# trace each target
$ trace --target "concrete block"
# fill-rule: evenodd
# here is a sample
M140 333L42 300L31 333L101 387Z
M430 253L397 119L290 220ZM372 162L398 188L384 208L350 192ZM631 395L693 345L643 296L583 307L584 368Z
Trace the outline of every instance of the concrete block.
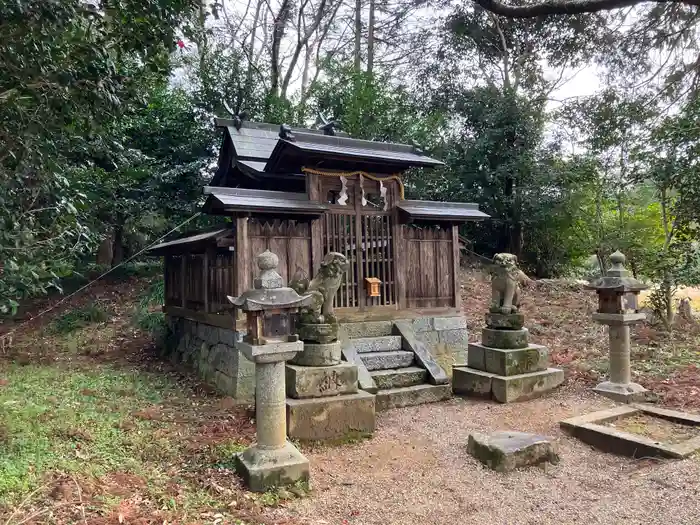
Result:
M342 357L342 347L340 341L336 341L329 343L312 343L304 342L302 351L295 355L291 361L294 364L305 366L326 366L340 364Z
M527 433L511 431L499 431L488 435L477 433L469 435L467 450L470 454L493 470L500 472L509 472L518 468L535 465L547 462L554 464L559 463L559 458L551 441L547 437Z
M397 388L417 385L425 383L428 373L424 368L414 367L408 367L406 368L391 370L382 370L371 372L372 377L379 389L384 389Z
M467 329L467 321L465 316L461 315L460 316L444 317L437 317L433 319L434 330L439 331Z
M299 482L309 481L309 461L289 441L284 448L271 450L258 448L254 446L247 449L235 457L235 465L237 471L251 491L258 492L265 492L276 487L293 485Z
M359 353L376 352L400 350L402 345L401 336L395 335L390 335L388 336L383 336L363 338L352 339L348 341L348 345L353 348Z
M452 371L452 390L454 394L485 398L487 399L491 397L493 374L467 367L454 367Z
M503 376L510 376L545 370L548 368L549 360L548 351L546 347L539 345L530 345L526 348L520 349L500 349L483 346L485 371Z
M401 351L393 351L389 352L375 352L363 354L359 354L363 362L368 370L394 369L411 366L414 362L414 356L413 352Z
M357 366L350 363L342 363L334 366L312 367L286 364L286 388L287 396L295 399L314 398L356 393L358 389L357 383L358 379Z
M495 400L502 403L527 400L538 397L559 386L564 380L564 374L563 370L552 368L546 370L507 377L494 375L492 381L492 395Z
M486 369L484 346L478 343L468 343L468 350L467 361L468 367L477 370L485 371Z
M306 440L314 440L338 438L354 432L371 433L375 431L375 396L364 391L360 391L354 394L320 398L302 399L287 399L286 411L287 415L287 430L290 438Z
M414 319L412 323L413 325L413 330L417 333L429 331L433 331L434 329L433 322L433 318L429 317L420 318Z
M509 349L520 348L524 348L528 346L528 333L527 329L513 330L508 330L484 328L482 331L482 339L481 343L485 346L493 348Z
M466 328L461 329L447 330L439 332L439 341L448 344L462 344L466 346L468 343L468 334Z
M423 384L419 385L385 390L379 390L376 396L376 407L377 411L442 401L451 398L452 394L450 384L437 385Z
M345 337L350 339L391 335L393 326L392 321L373 321L369 322L342 323L340 327Z

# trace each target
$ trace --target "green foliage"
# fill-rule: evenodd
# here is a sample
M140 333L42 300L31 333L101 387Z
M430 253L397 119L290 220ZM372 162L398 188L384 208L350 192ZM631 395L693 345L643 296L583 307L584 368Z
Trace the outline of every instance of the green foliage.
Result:
M108 317L108 311L98 304L91 304L79 308L73 309L62 315L52 322L50 329L53 333L60 334L67 334L89 325L107 321Z
M161 278L153 282L140 299L133 320L134 325L143 330L152 334L160 345L163 343L168 334L168 327L166 318L161 308L165 301L165 295L164 280Z

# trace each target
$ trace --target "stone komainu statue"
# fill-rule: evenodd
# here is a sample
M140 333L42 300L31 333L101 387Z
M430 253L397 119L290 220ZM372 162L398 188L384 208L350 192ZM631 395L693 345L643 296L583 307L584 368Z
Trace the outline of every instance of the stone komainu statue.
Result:
M520 304L520 284L528 284L531 280L517 267L517 256L507 253L499 253L494 256L493 260L493 264L490 271L492 277L491 281L492 295L490 310L493 313L510 314L518 312Z
M315 298L314 303L302 312L302 322L307 323L325 323L334 322L333 300L342 282L343 277L350 266L345 255L335 252L329 252L324 258L316 275L310 282L300 277L295 277L289 285L300 294L314 294Z

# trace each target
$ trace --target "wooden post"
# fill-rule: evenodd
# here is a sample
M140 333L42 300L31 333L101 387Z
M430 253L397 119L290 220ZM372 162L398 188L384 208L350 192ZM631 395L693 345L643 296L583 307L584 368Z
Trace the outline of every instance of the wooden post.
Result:
M209 269L210 267L210 262L213 258L214 252L214 246L207 246L203 256L203 296L204 312L210 312L210 288L211 284L209 279L210 273Z
M362 183L361 179L363 175L359 175L355 186L353 190L355 199L354 203L355 207L355 221L356 235L355 242L356 248L355 252L358 275L357 292L358 290L358 306L360 311L364 311L367 300L367 295L364 286L365 268L364 268L368 255L366 251L368 248L366 241L366 237L363 233L362 201L359 188Z
M459 227L455 223L452 227L453 260L454 306L458 311L461 307L461 294L460 271L460 259L459 236Z
M186 280L187 254L183 253L181 256L180 275L181 303L181 307L186 309Z
M400 190L398 182L394 181L389 192L391 199L389 205L391 210L392 232L393 264L394 280L395 284L397 308L400 310L407 308L406 297L406 272L405 257L406 251L403 236L403 229L399 219L398 209L396 207L400 200Z
M238 217L236 220L236 282L235 296L239 296L252 286L251 261L252 256L250 252L251 250L248 233L248 217Z
M323 228L322 217L311 221L310 225L311 247L311 264L312 274L308 278L312 278L316 271L320 268L320 264L323 258ZM320 189L321 178L319 175L306 173L306 183L307 193L310 201L317 202L321 202Z

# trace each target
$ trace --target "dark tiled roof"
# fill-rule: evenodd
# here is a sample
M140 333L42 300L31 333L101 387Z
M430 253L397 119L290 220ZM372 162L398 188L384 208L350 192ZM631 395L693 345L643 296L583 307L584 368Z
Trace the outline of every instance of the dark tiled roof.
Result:
M477 204L471 203L444 202L436 201L411 200L404 200L397 203L397 208L407 215L412 219L419 220L444 221L453 221L460 222L464 221L481 220L489 217L488 215L480 211Z
M259 214L285 214L311 216L318 216L328 209L327 205L309 200L307 194L252 189L213 187L205 187L204 192L209 195L204 210L208 213L218 213L233 214L240 212Z
M172 252L187 247L186 251L191 251L192 245L225 236L232 231L230 228L223 227L215 230L188 235L171 241L161 243L154 246L147 251L151 255L161 255L168 252Z

